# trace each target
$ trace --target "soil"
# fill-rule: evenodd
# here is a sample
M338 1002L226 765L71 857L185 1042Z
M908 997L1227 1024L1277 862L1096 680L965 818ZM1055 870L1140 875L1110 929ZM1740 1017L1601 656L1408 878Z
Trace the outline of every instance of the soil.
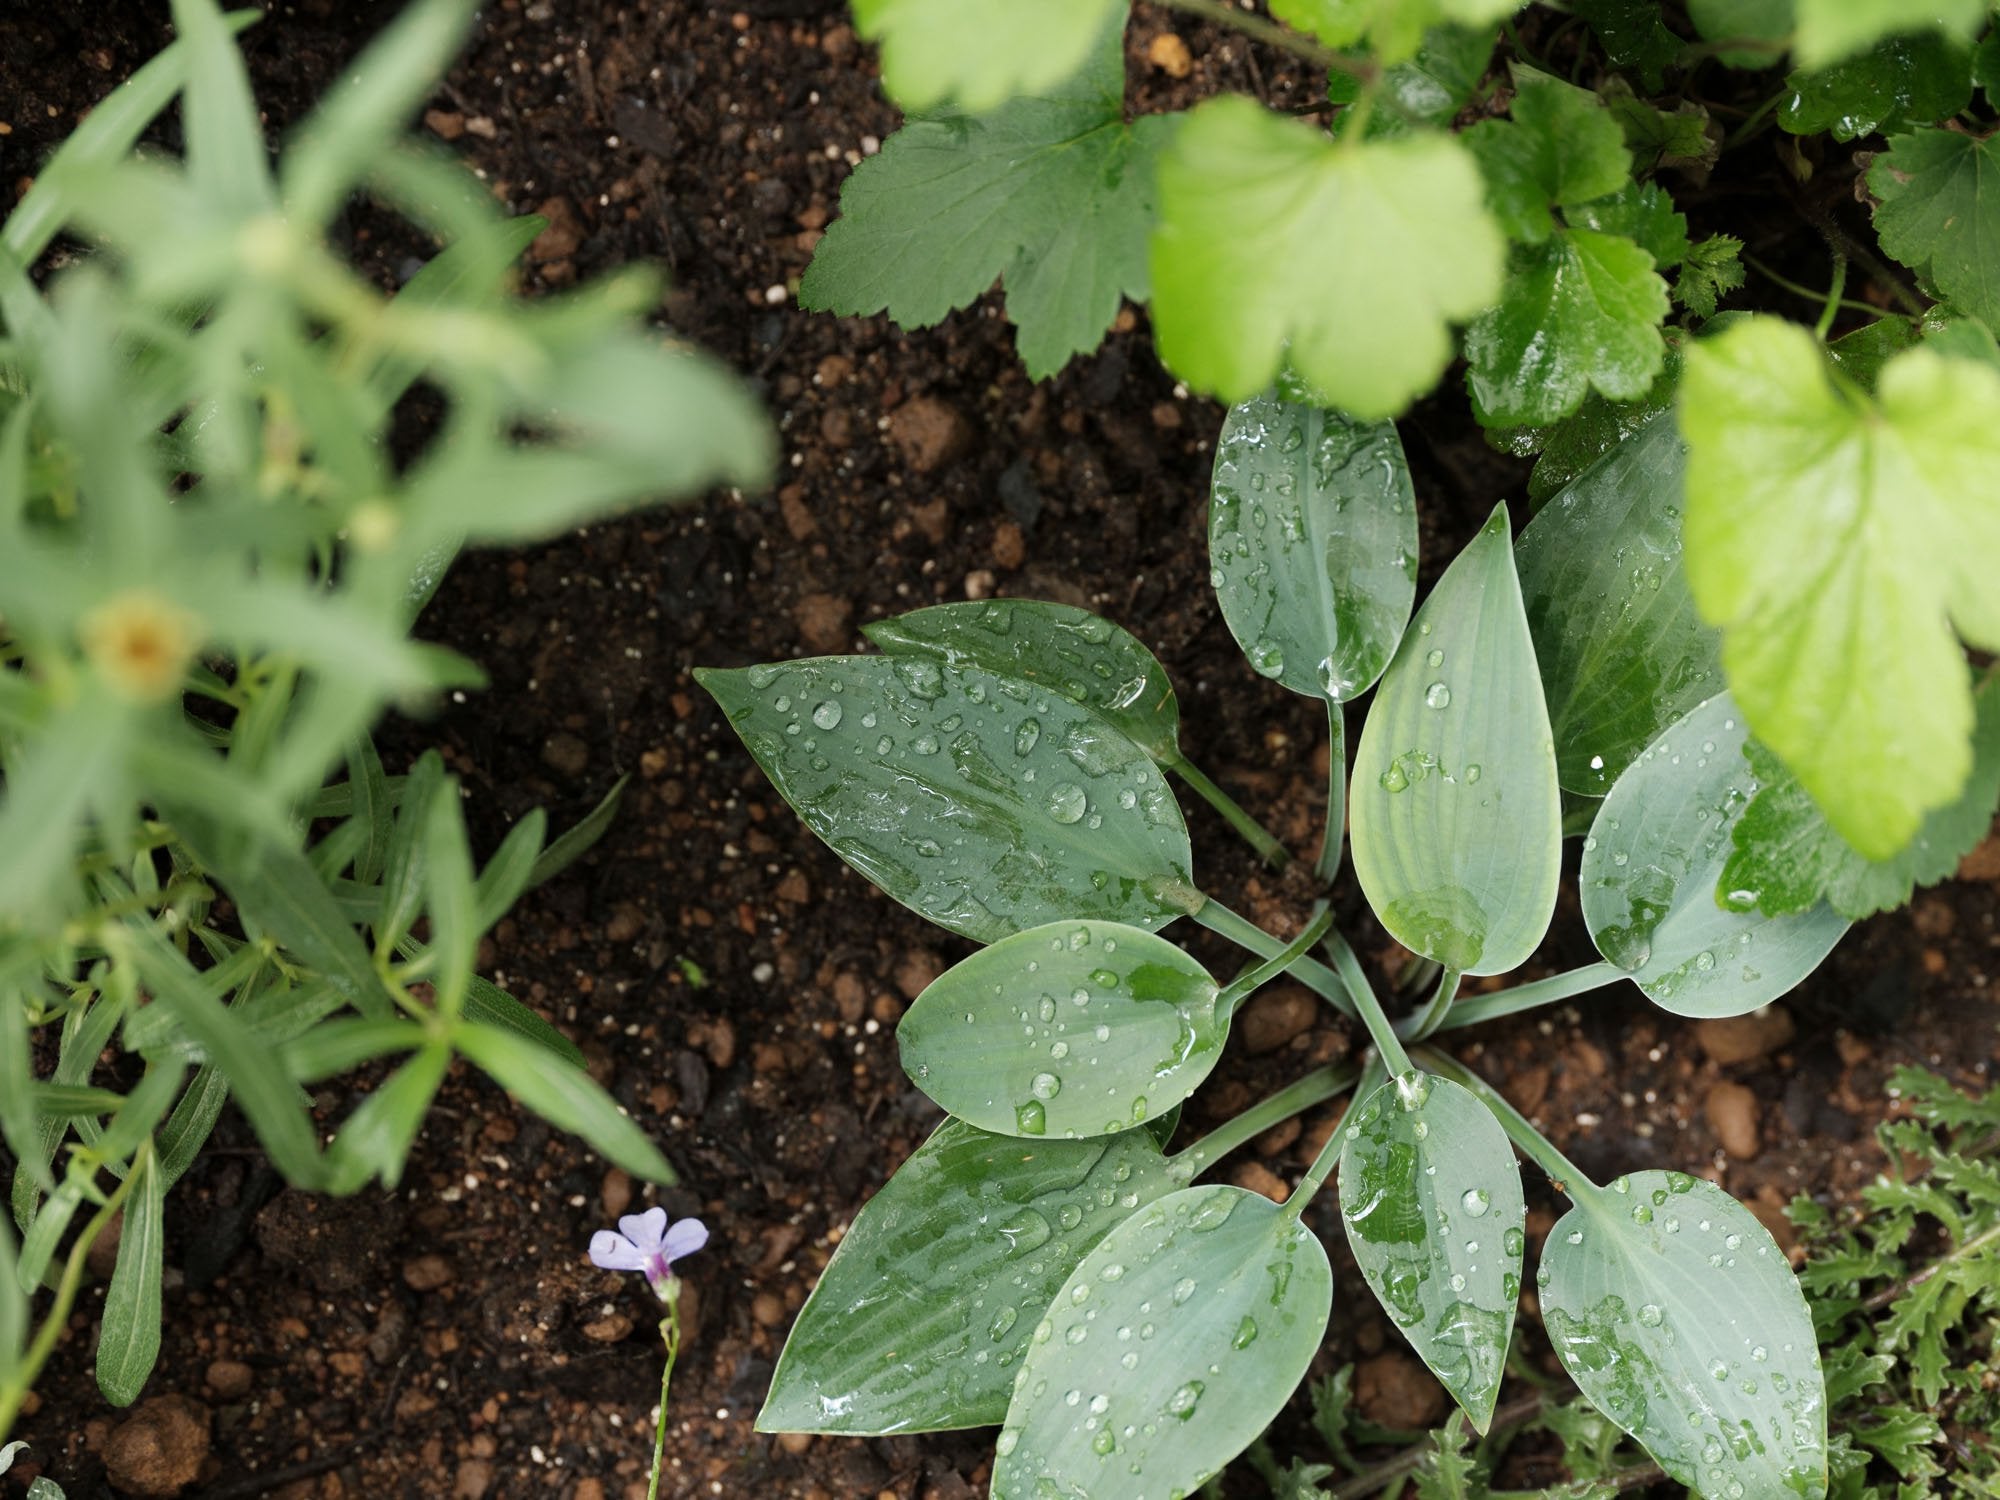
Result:
M1099 352L1038 387L1024 377L993 298L927 332L803 314L790 296L847 173L897 122L835 0L625 5L602 0L500 0L425 119L514 208L552 221L528 257L527 289L550 292L634 260L659 263L672 279L663 321L733 363L764 397L782 438L780 486L597 527L523 553L470 556L449 578L424 628L485 665L490 689L384 732L392 771L435 742L468 787L475 839L487 850L532 806L569 822L630 773L622 814L593 855L523 901L481 955L488 974L566 1029L682 1176L655 1196L461 1069L449 1081L399 1191L331 1201L285 1190L234 1116L170 1202L164 1348L140 1416L107 1408L89 1373L101 1292L88 1293L20 1433L34 1447L0 1490L45 1471L81 1500L110 1493L106 1462L181 1462L193 1497L643 1496L659 1359L645 1286L587 1265L589 1233L652 1200L705 1219L715 1238L686 1264L689 1336L668 1417L666 1496L958 1498L985 1492L990 1432L867 1441L760 1437L751 1425L788 1325L847 1223L938 1118L896 1065L894 1022L927 980L969 950L872 890L801 829L688 675L690 668L858 648L861 623L933 601L1001 593L1085 604L1126 624L1160 655L1181 688L1189 754L1301 851L1315 846L1326 733L1312 706L1247 671L1205 587L1205 486L1220 410L1178 389L1132 314ZM1798 1192L1843 1204L1874 1173L1888 1071L1915 1062L1979 1085L1996 1053L1996 858L1954 881L1853 932L1819 973L1759 1022L1700 1027L1654 1009L1628 986L1493 1028L1467 1054L1593 1175L1656 1164L1705 1172L1786 1232L1777 1209ZM80 114L168 38L164 5L52 0L0 14L0 180L13 195ZM1525 520L1524 465L1491 452L1451 393L1419 406L1402 425L1426 518L1424 585L1500 496ZM244 42L274 133L286 127L395 7L303 0L276 9ZM1130 41L1140 103L1238 87L1278 103L1308 98L1309 79L1239 41L1141 6ZM1283 993L1261 1005L1257 1055L1235 1047L1182 1128L1205 1128L1283 1078L1359 1045L1340 1018ZM1377 1309L1344 1295L1316 1375L1359 1359L1367 1414L1391 1425L1429 1420L1439 1392L1405 1362ZM1266 874L1208 811L1187 798L1203 886L1279 930L1304 916L1299 888ZM1333 1126L1327 1111L1266 1137L1221 1170L1250 1186L1283 1188ZM423 247L366 208L344 226L353 252L389 282ZM1592 959L1571 894L1525 979ZM1781 149L1768 140L1690 199L1694 209L1754 192ZM1366 959L1391 974L1401 958L1344 885L1336 906ZM1325 1458L1295 1407L1273 1434L1278 1452ZM315 1103L330 1129L373 1079L325 1084ZM1818 249L1774 234L1759 252L1808 276ZM1561 1477L1543 1452L1525 1444L1508 1479L1537 1486ZM1310 1216L1341 1263L1345 1251L1329 1197ZM1533 1180L1531 1229L1546 1231L1560 1200ZM1531 1357L1550 1362L1530 1295L1522 1321ZM1205 933L1186 934L1199 955L1229 961Z

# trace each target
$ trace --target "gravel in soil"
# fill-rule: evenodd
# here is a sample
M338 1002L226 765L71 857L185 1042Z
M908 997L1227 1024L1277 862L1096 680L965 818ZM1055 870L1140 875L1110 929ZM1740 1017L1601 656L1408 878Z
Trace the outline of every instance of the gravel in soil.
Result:
M1084 604L1126 624L1163 657L1181 688L1191 755L1299 850L1314 847L1326 745L1312 706L1247 672L1205 588L1205 490L1218 409L1177 389L1130 312L1101 351L1040 386L1024 378L993 298L930 332L800 314L790 295L850 168L896 124L841 8L824 0L745 0L740 8L500 2L423 120L513 208L551 221L528 255L527 286L549 292L638 259L670 273L664 320L734 363L767 401L784 447L778 486L595 528L528 552L471 557L450 577L424 625L489 670L490 690L385 735L392 771L435 742L468 787L476 840L487 850L533 805L572 821L624 773L635 775L620 819L596 853L523 903L480 955L486 972L563 1027L680 1169L683 1186L653 1193L455 1070L397 1192L330 1201L284 1190L233 1116L170 1203L166 1343L143 1405L119 1413L96 1396L88 1364L102 1292L87 1293L24 1430L32 1460L72 1494L632 1498L643 1494L658 1376L655 1313L643 1284L588 1266L589 1232L652 1201L708 1220L712 1244L686 1265L688 1338L669 1418L666 1495L954 1500L984 1492L990 1433L857 1441L757 1436L750 1426L787 1326L853 1215L939 1117L898 1070L892 1030L907 1001L967 948L878 895L802 831L687 674L691 666L860 649L859 625L930 601L1007 594ZM1842 1200L1871 1175L1888 1071L1914 1061L1976 1083L1994 1055L1999 860L1990 845L1964 878L1854 932L1813 980L1763 1017L1689 1024L1618 990L1494 1028L1463 1053L1593 1175L1656 1164L1703 1171L1788 1237L1780 1206L1801 1191ZM80 114L167 38L162 7L53 3L0 17L0 179L12 195ZM1434 399L1403 424L1426 516L1425 585L1501 494L1518 504L1524 470L1486 448L1455 399ZM1338 1018L1282 988L1261 999L1183 1128L1203 1129L1285 1078L1360 1045ZM292 120L394 6L307 0L267 17L245 43L274 130ZM1140 101L1233 86L1283 103L1307 84L1234 40L1141 9L1130 43ZM1393 1426L1433 1420L1439 1394L1365 1298L1347 1298L1316 1372L1358 1358L1363 1411ZM1296 926L1306 907L1298 886L1260 871L1205 808L1190 808L1203 883L1276 929ZM1221 1170L1252 1190L1282 1193L1336 1124L1337 1107L1268 1133ZM385 282L423 248L365 209L344 230ZM1591 958L1572 899L1523 979ZM1343 887L1336 901L1366 960L1392 973L1402 957ZM374 1080L323 1084L315 1108L331 1129ZM1545 1233L1561 1201L1531 1174L1531 1228ZM1344 1260L1330 1196L1312 1220ZM1530 1451L1517 1483L1560 1477ZM1183 937L1213 965L1230 955L1194 932ZM1527 1339L1547 1362L1528 1294ZM1318 1456L1302 1424L1279 1430Z

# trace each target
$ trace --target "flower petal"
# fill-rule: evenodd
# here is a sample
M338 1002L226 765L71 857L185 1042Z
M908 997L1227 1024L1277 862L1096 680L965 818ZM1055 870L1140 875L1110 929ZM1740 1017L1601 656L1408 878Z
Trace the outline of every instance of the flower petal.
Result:
M625 1236L610 1230L600 1230L595 1233L590 1241L589 1254L592 1263L601 1268L622 1271L638 1271L646 1269L650 1256Z
M661 1240L660 1251L670 1263L698 1251L709 1241L709 1231L699 1219L685 1218L674 1223Z
M620 1231L643 1251L652 1252L657 1250L668 1225L668 1215L664 1208L656 1206L639 1215L622 1216L618 1222Z

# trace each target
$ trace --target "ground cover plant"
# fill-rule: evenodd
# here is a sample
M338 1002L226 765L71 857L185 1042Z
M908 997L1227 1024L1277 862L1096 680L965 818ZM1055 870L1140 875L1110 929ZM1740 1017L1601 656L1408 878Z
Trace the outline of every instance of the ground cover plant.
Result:
M537 537L635 502L762 471L762 416L729 376L643 328L655 282L639 272L529 307L508 292L507 268L541 224L509 220L459 169L403 141L407 121L463 38L473 8L453 0L413 5L358 63L271 167L229 20L208 0L176 3L179 38L71 136L0 231L0 894L0 1131L13 1160L10 1225L0 1222L0 1440L62 1337L91 1247L116 1219L122 1226L93 1360L98 1388L116 1405L136 1399L160 1350L164 1203L232 1099L289 1182L338 1194L395 1182L449 1063L458 1055L643 1179L672 1180L660 1151L590 1078L573 1043L475 971L476 947L523 891L561 870L603 832L617 799L554 841L534 814L476 867L455 778L433 752L392 778L369 737L384 709L479 685L473 663L412 638L417 617L462 546ZM433 234L441 252L390 298L329 253L325 227L356 191L376 195ZM305 1086L384 1058L397 1066L322 1146ZM399 401L416 386L444 412L434 441L411 453L388 439ZM178 99L186 145L183 159L132 151L139 134ZM29 273L60 234L80 235L92 251L37 285Z

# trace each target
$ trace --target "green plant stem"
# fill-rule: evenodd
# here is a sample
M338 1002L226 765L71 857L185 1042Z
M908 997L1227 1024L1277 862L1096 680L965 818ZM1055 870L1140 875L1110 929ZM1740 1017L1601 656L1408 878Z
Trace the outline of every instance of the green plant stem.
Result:
M1451 1010L1463 976L1458 970L1442 969L1432 997L1423 1010L1397 1023L1396 1028L1398 1034L1412 1041L1421 1041L1437 1031Z
M1789 279L1762 261L1746 254L1742 257L1745 263L1775 285L1804 299L1836 308L1865 313L1877 319L1887 316L1881 308L1839 295L1844 285L1845 261L1836 262L1840 268L1840 281L1828 292L1821 292Z
M1329 934L1326 945L1338 975L1358 1009L1359 1017L1369 1030L1372 1041L1391 1075L1398 1077L1412 1070L1411 1061L1381 1006L1351 946L1340 933Z
M1223 1157L1276 1124L1353 1088L1360 1076L1360 1068L1354 1063L1325 1064L1237 1115L1170 1158L1170 1172L1189 1180Z
M65 1328L84 1272L89 1251L123 1205L153 1148L149 1138L133 1159L132 1167L72 1245L48 1313L20 1362L0 1382L0 1442L4 1442L34 1381L56 1346Z
M1578 1197L1578 1190L1601 1191L1596 1184L1560 1151L1490 1085L1446 1055L1427 1046L1418 1052L1426 1068L1470 1090L1488 1107L1520 1152L1543 1169L1569 1197Z
M1216 1009L1218 1016L1226 1020L1232 1017L1237 1006L1256 990L1288 969L1327 933L1331 925L1331 913L1324 901L1316 905L1305 929L1280 951L1230 982L1217 996Z
M1266 958L1274 958L1285 950L1284 943L1213 899L1206 897L1190 914L1197 922L1247 950ZM1307 955L1302 955L1288 965L1288 972L1343 1013L1352 1016L1356 1014L1354 1003L1340 979L1334 972Z
M1327 704L1329 724L1329 750L1328 787L1324 832L1314 871L1323 883L1330 884L1338 874L1343 846L1346 781L1346 758L1344 717L1339 703L1329 699Z
M1277 838L1186 758L1168 764L1165 768L1177 775L1221 816L1226 823L1268 863L1277 868L1283 868L1289 863L1290 855Z
M1160 0L1165 7L1202 18L1238 31L1253 39L1291 52L1319 66L1349 74L1365 82L1379 76L1379 66L1367 60L1347 57L1261 16L1239 10L1221 0Z
M1283 1204L1284 1213L1295 1220L1301 1215L1328 1178L1338 1158L1344 1135L1343 1129L1336 1128L1323 1143L1307 1171ZM1356 1089L1356 1101L1373 1094L1381 1087L1386 1074L1380 1054L1370 1057L1360 1074Z
M2000 1244L2000 1225L1995 1225L1927 1265L1919 1271L1871 1296L1863 1306L1865 1313L1876 1313L1891 1305L1916 1287L1928 1281L1953 1264L1975 1257L1989 1248ZM4 1436L4 1426L0 1426L0 1436Z
M673 1294L666 1302L666 1313L659 1326L665 1349L665 1360L662 1377L658 1417L656 1421L655 1448L647 1500L657 1500L663 1463L664 1435L666 1427L671 1381L677 1357L680 1332L678 1314L679 1286L677 1281L671 1281Z
M1611 984L1628 977L1625 971L1606 961L1596 963L1497 992L1468 998L1455 1005L1435 1029L1439 1034L1555 1003ZM1417 1041L1432 1033L1422 1033L1409 1038Z
M1848 263L1845 255L1835 252L1833 272L1825 303L1814 329L1816 339L1825 342L1840 309L1847 278Z

